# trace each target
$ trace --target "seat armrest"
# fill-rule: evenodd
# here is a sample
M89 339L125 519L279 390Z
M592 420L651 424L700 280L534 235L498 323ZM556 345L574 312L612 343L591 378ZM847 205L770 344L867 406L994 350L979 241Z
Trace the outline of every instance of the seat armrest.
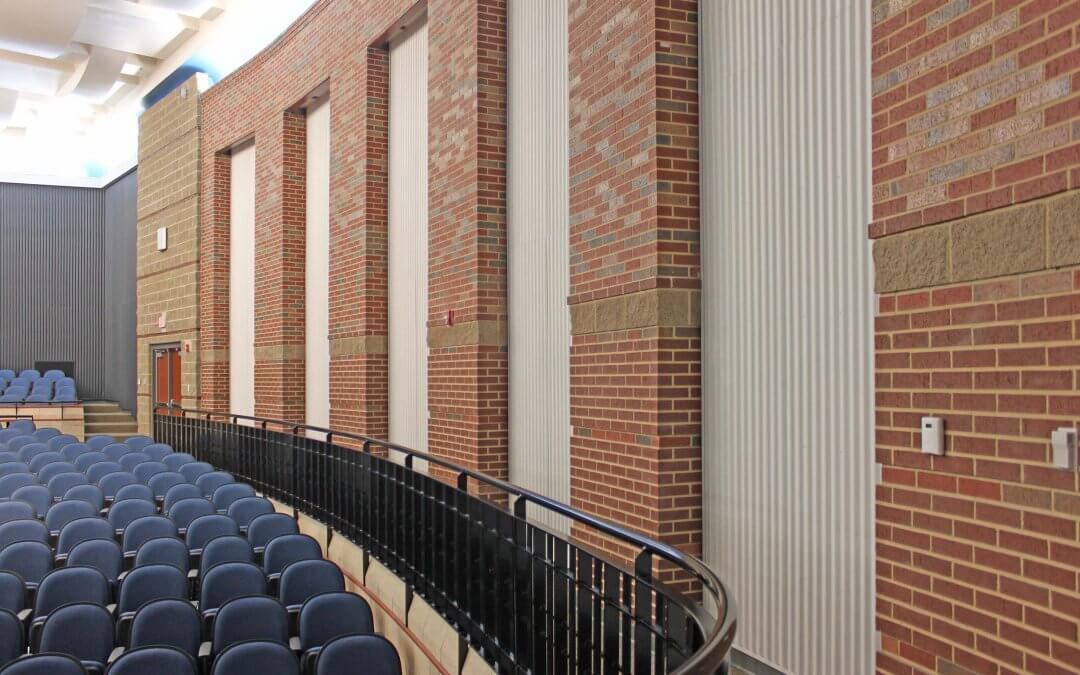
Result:
M301 645L299 637L295 636L291 636L289 640L289 647L294 653L299 653L301 649Z
M54 558L54 566L55 568L66 566L68 557L68 554L57 554Z
M125 647L119 646L114 649L110 654L108 658L108 664L110 665L116 661L125 651Z
M109 604L105 607L108 612L115 617L116 617L117 604L113 603Z
M26 626L32 616L33 612L32 608L27 607L20 611L17 615L18 618L23 625Z
M208 641L201 643L199 649L198 655L200 659L209 659L210 655L211 655L212 643Z

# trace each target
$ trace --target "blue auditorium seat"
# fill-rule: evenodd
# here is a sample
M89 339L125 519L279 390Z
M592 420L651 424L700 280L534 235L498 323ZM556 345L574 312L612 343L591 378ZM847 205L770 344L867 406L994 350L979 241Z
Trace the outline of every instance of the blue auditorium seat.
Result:
M369 634L344 636L333 640L324 645L316 661L316 675L351 675L357 671L357 664L363 664L363 675L401 675L401 662L396 649L387 639L380 635Z
M86 440L86 444L91 447L94 451L101 451L108 446L116 443L115 439L110 435L100 435L91 437Z
M37 518L43 518L48 509L53 503L51 495L46 487L41 485L28 485L17 489L11 494L11 499L25 502L32 506Z
M30 631L30 643L32 651L37 651L38 639L42 627L50 614L59 608L74 603L89 603L103 607L109 602L111 593L109 581L95 568L81 567L60 567L46 574L39 585L35 597L33 620ZM111 618L109 624L110 636L112 632Z
M0 498L10 498L16 490L25 486L38 484L35 476L27 471L26 473L14 473L0 477Z
M12 572L22 578L28 589L35 589L41 581L54 567L54 559L52 551L48 544L40 541L19 541L9 544L0 549L0 570Z
M137 520L147 516L152 516L156 514L156 507L152 502L136 499L127 499L114 502L107 515L108 520L116 533L121 536L128 525Z
M297 660L291 651L285 646L272 642L251 641L235 644L225 650L214 659L211 675L250 675L255 672L270 673L277 675L299 675Z
M18 378L29 381L35 381L41 378L40 372L35 369L25 369L19 373Z
M69 434L62 434L49 439L48 444L50 450L61 451L63 447L72 444L78 443L78 439L74 436Z
M97 482L98 487L102 490L106 500L115 500L120 490L131 485L141 485L133 474L123 471L113 471L102 476Z
M63 500L80 500L88 502L92 505L100 512L104 505L105 501L104 494L101 488L95 485L87 485L74 486L63 495Z
M173 521L182 536L191 523L198 518L216 513L213 504L205 498L182 499L174 504L167 513L169 519Z
M120 501L128 499L137 499L150 502L154 502L154 496L149 487L136 482L129 484L117 489L113 501Z
M97 539L106 539L113 541L114 531L108 521L99 517L89 517L72 521L61 529L57 542L56 551L58 561L64 559L75 546L85 541Z
M227 511L227 515L236 521L242 532L246 532L249 525L254 519L261 516L276 513L273 504L268 500L262 497L245 497L232 502Z
M16 374L14 370L8 369L2 369L0 372L0 379L8 380L9 381L15 378Z
M29 468L24 462L17 461L0 463L0 477L16 474L30 474L32 473Z
M163 506L163 512L167 513L172 506L180 500L191 498L203 498L202 491L196 486L189 482L175 485L167 490L164 497Z
M261 555L266 545L277 536L299 533L298 524L291 516L280 513L274 513L259 516L250 522L247 533L247 539L254 549L257 555Z
M150 478L158 473L163 473L168 471L168 467L164 464L160 462L149 461L141 463L134 467L132 472L141 483L148 484Z
M189 524L185 538L190 551L193 557L197 557L201 555L202 550L209 541L219 536L234 535L240 535L239 527L236 522L226 516L218 514L200 516Z
M134 563L135 567L153 564L166 564L178 568L186 574L189 570L190 564L189 552L185 543L177 537L159 537L148 540L137 549ZM193 651L193 655L197 653Z
M263 569L270 578L279 576L289 564L303 560L317 560L322 558L321 546L312 537L302 534L284 535L274 538L265 548L263 560Z
M169 564L148 564L133 568L124 578L121 584L117 607L118 636L125 642L129 626L137 610L148 602L165 599L188 600L188 584L187 575L181 570Z
M18 419L11 422L9 426L9 429L17 430L25 434L31 434L36 428L34 421L29 419Z
M237 483L231 482L222 485L211 492L209 496L214 504L215 508L221 513L225 513L230 505L234 502L242 498L255 496L255 490L251 485L244 483Z
M23 501L17 501L13 500L9 501L0 502L0 524L20 520L32 520L37 516L33 506Z
M35 441L22 446L18 452L20 460L28 464L38 455L50 452L46 442Z
M118 462L120 458L129 453L136 452L135 450L123 443L112 443L104 448L102 451L109 461Z
M53 403L74 403L78 402L77 395L73 393L61 392L55 395L52 400Z
M138 451L154 443L153 439L151 437L143 435L137 435L129 438L123 443L133 450Z
M91 539L80 542L72 548L67 558L67 566L85 566L95 568L104 575L111 585L115 586L123 566L123 556L119 545L113 539Z
M230 473L222 471L213 471L199 476L194 482L203 492L204 496L210 498L218 488L236 481Z
M125 557L134 557L139 547L148 540L160 537L174 537L178 534L175 525L167 517L155 515L148 515L130 522L123 531L122 542Z
M227 535L214 538L204 546L200 560L200 578L216 565L228 562L236 562L255 563L255 558L253 550L249 542L243 537L232 535Z
M75 472L58 474L49 480L47 486L53 498L59 500L71 488L77 485L86 484L90 482L87 475Z
M89 603L73 603L55 609L45 620L41 629L40 642L40 651L67 654L80 660L89 673L103 673L109 656L115 646L113 621L109 612L101 604Z
M0 675L87 675L87 671L79 661L70 656L62 654L36 654L24 656L10 663L0 671Z
M278 599L292 613L298 613L305 602L310 598L318 594L345 591L344 577L339 567L332 562L325 560L301 560L287 566L282 573L279 585Z
M86 476L90 482L97 484L105 476L111 473L118 472L123 472L122 467L116 462L105 461L95 463L88 467L85 471Z
M78 519L91 518L97 517L99 510L92 505L82 500L67 500L54 503L46 512L44 521L50 532L57 534L68 524Z
M128 472L132 472L136 466L143 463L152 461L149 455L141 452L130 451L124 454L116 460L121 466L124 471Z
M49 403L53 402L51 393L47 392L38 392L36 393L31 393L25 397L25 403Z
M4 609L0 609L0 666L14 661L25 652L25 646L24 623L14 612Z
M59 430L51 427L36 429L32 435L37 442L47 443L52 438L61 435Z
M177 485L184 484L187 482L183 475L177 472L166 471L156 473L150 477L147 483L156 498L163 500L168 491Z
M190 483L195 484L198 478L206 474L214 472L214 468L210 464L203 462L195 462L186 464L180 467L179 471Z
M325 644L342 635L374 633L373 617L369 604L362 598L354 594L345 592L332 592L313 596L302 605L298 621L298 630L302 661L302 671L306 673L312 672L314 659Z
M33 454L22 461L27 462L29 468L32 473L38 474L43 467L54 462L64 462L65 460L62 454L58 452L45 450L47 451ZM27 456L31 448L36 448L39 444L32 444L24 447L23 452ZM73 464L70 469L75 470Z
M72 463L64 461L52 461L42 466L40 470L36 472L39 482L47 485L52 478L63 473L78 473L77 469ZM40 459L40 456L34 459Z
M27 596L25 582L17 573L10 571L0 571L0 608L16 615L24 611Z
M204 574L199 589L199 607L204 625L210 625L219 608L231 599L253 595L266 595L266 578L261 570L252 563L226 562L215 566Z
M60 451L67 461L74 463L79 456L95 451L89 443L72 443L64 446Z
M7 428L0 429L0 447L6 447L7 441L22 435L26 435L26 433L22 430L10 426ZM0 387L0 393L2 393L2 387Z
M131 626L129 642L132 649L150 646L165 646L175 648L194 658L198 655L201 628L198 610L187 600L165 599L146 603L136 611Z
M91 466L95 464L107 461L107 456L101 452L94 451L92 452L82 454L75 459L74 463L78 471L84 472Z
M200 653L207 656L219 654L234 644L254 640L279 643L286 646L289 642L289 619L286 611L276 599L270 597L257 595L234 598L222 604L214 621L210 654Z
M195 459L192 455L185 453L171 453L166 455L160 460L168 467L170 471L178 471L183 466L187 464L194 463Z
M12 543L24 541L34 541L44 543L49 543L49 531L42 522L35 519L13 521L0 525L0 552Z
M140 451L150 456L155 461L159 462L169 455L173 454L173 449L168 444L154 443L142 448Z
M55 369L51 369L46 371L42 376L43 379L53 381L61 380L65 378L65 373L61 370Z
M168 647L154 645L124 652L106 671L107 675L198 675L198 666L193 657L179 650Z
M11 452L20 453L23 447L29 444L35 443L37 442L32 435L27 434L25 435L21 435L7 441L6 446L6 451Z

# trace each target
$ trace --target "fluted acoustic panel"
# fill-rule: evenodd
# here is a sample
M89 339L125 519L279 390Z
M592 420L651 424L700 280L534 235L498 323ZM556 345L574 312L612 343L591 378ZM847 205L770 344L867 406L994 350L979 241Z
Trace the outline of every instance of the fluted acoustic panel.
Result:
M704 528L706 558L735 593L740 614L736 647L784 671L804 675L874 673L873 498L874 493L871 252L865 229L870 219L869 119L870 3L865 0L712 0L701 3L702 188Z
M508 230L509 334L509 464L511 481L567 503L570 496L569 438L570 434L569 361L570 321L567 299L569 288L568 8L566 0L511 0L508 5ZM539 521L562 530L568 527L558 516L536 512Z

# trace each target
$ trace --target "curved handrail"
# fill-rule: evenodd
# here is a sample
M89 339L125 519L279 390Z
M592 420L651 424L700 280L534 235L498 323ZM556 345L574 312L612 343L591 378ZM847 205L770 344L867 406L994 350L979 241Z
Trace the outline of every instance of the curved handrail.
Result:
M715 673L726 659L734 639L737 622L735 601L731 593L712 570L701 560L667 544L517 485L459 465L439 456L368 436L285 420L178 406L171 403L153 403L153 413L164 410L166 415L199 416L211 422L215 418L227 420L234 424L241 420L257 423L265 431L270 425L289 429L294 436L307 431L324 434L326 443L331 443L333 438L343 438L361 443L366 453L374 446L402 453L407 459L407 465L411 470L413 457L458 474L460 488L464 489L463 478L469 478L515 497L515 515L524 517L524 504L530 503L637 547L645 554L655 555L679 567L699 583L705 591L711 594L722 617L717 619L699 602L687 598L676 590L665 587L667 593L681 597L683 606L691 612L705 635L704 643L682 665L670 672L682 674ZM638 574L643 572L639 555ZM655 585L661 585L656 580L649 579Z

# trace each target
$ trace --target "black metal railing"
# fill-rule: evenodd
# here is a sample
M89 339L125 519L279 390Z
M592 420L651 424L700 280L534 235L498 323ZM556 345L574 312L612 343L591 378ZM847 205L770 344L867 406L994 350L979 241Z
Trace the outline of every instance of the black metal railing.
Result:
M500 673L714 673L727 671L727 657L735 632L735 609L731 595L705 563L672 547L520 487L456 465L440 457L363 436L283 421L155 404L154 438L228 471L266 495L312 516L363 549L365 563L373 556L405 581L409 602L415 593L426 600ZM633 570L627 569L527 519L531 509L543 509L638 552ZM695 582L716 613L658 580L654 571L661 566ZM425 461L456 477L454 485L413 468L416 461ZM468 491L470 479L489 493L505 496L508 509Z

